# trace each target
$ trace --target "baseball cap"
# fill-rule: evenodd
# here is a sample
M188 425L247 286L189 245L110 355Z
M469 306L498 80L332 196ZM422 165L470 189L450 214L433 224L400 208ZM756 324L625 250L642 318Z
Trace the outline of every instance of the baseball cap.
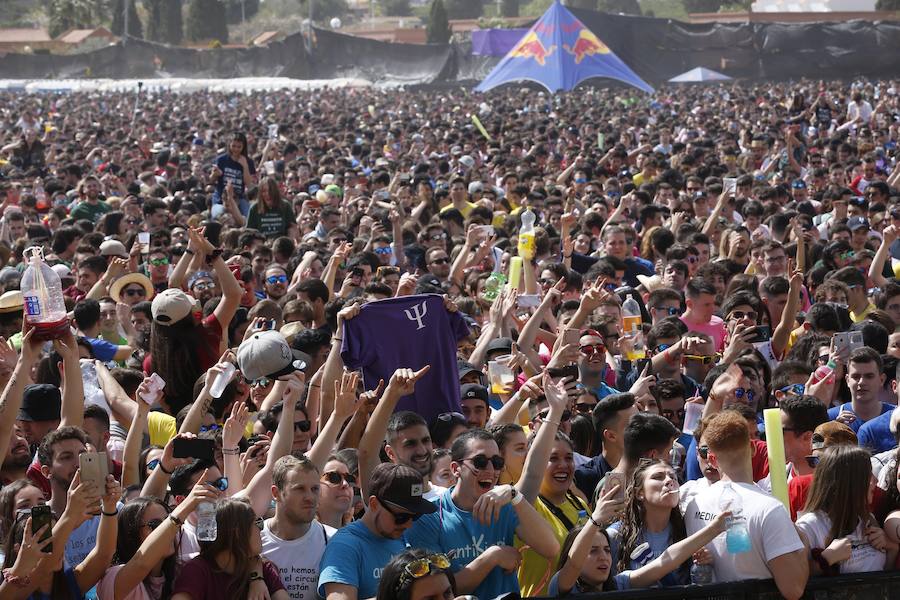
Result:
M814 431L811 442L813 450L819 450L831 446L843 444L847 444L858 445L858 438L851 428L844 424L836 421L829 421L818 426Z
M173 324L181 320L190 315L197 301L180 289L171 288L165 290L159 294L152 300L151 311L154 320L161 324L166 325Z
M475 167L475 162L474 158L468 155L464 155L458 159L458 162L463 165L468 169Z
M106 240L100 244L100 252L101 256L113 256L125 258L129 258L129 254L123 243L117 240Z
M424 498L424 483L421 475L411 467L392 463L382 463L376 467L372 474L369 485L369 493L390 508L398 508L416 515L430 514L437 511L436 505Z
M496 351L501 351L510 352L512 345L512 339L508 337L500 337L492 340L487 346L486 353L490 353Z
M484 375L483 371L478 369L468 361L458 360L458 366L459 378L460 380L470 373L476 373L480 376Z
M489 403L488 389L486 387L479 384L469 383L471 384L464 384L461 388L461 400L470 399L480 399L487 404Z
M301 351L292 349L284 335L278 331L270 330L255 333L248 339L241 343L237 352L238 365L243 375L247 380L254 381L266 378L274 379L298 371L302 371L311 361L310 357Z
M852 231L862 228L870 229L870 226L868 221L865 217L855 216L848 219L847 224L848 228Z
M32 384L25 386L21 406L16 420L24 421L41 422L59 420L61 416L61 395L59 387L49 384Z

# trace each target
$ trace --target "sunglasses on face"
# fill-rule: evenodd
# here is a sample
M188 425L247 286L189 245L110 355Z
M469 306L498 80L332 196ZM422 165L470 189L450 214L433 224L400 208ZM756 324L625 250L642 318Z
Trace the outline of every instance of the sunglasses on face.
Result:
M580 402L575 404L575 408L577 412L582 413L590 413L596 405L592 403L586 402Z
M449 262L450 262L448 258L440 258L432 261L430 264L435 265L449 264Z
M604 354L606 351L606 346L602 344L594 344L592 345L585 345L580 347L580 352L586 356L592 356L595 354Z
M428 237L432 241L438 241L445 240L447 236L444 232L439 234L435 234Z
M201 433L209 431L216 431L222 428L217 424L212 424L210 425L202 425L199 430L200 434Z
M140 297L146 296L146 291L142 288L132 288L124 290L127 296L142 296Z
M200 292L210 290L216 289L216 284L213 282L201 282L203 283L198 283L193 286L193 289Z
M805 384L793 384L788 386L781 388L777 391L782 394L787 395L802 396L805 391Z
M739 400L746 398L746 401L748 404L753 402L755 394L754 394L753 390L749 389L741 388L737 388L734 392L735 398Z
M311 422L308 420L301 420L303 421L298 421L294 423L294 427L295 431L305 432L309 432L311 427Z
M393 503L377 498L387 512L391 514L394 520L396 525L402 525L412 521L417 521L420 515L407 512L395 512L389 505Z
M389 247L383 247L379 248L374 248L373 251L376 255L388 255L392 253L392 249Z
M150 259L148 263L152 266L164 266L169 264L169 262L168 258L161 258L157 259Z
M412 561L405 566L401 578L401 585L407 581L422 578L436 571L443 571L449 569L451 564L449 559L446 555L442 554L434 554Z
M347 483L351 487L355 485L356 481L356 477L349 473L345 474L335 471L324 472L321 479L322 481L334 486L340 485L342 481Z
M503 469L505 465L505 459L499 455L495 455L490 457L480 454L473 457L463 459L463 461L470 461L476 470L485 470L489 464L493 466L494 470L499 471Z
M572 415L570 410L566 409L563 413L560 421L565 422L570 420ZM538 416L543 422L549 418L549 409L540 412Z
M266 282L270 284L282 283L282 284L287 282L287 275L283 275L273 276L266 277Z
M695 361L699 362L704 365L714 364L717 360L717 355L683 355L683 359Z
M673 345L664 343L658 345L650 351L654 354L654 355L663 352L671 347Z
M815 468L819 464L820 458L819 456L812 455L804 457L807 463L810 468Z
M709 447L706 445L701 445L703 446L698 446L698 454L702 459L707 460L708 458Z
M679 314L680 310L678 307L651 307L657 311L664 311L669 316L675 316Z
M754 311L733 311L729 317L729 320L737 320L748 319L755 322L758 316L758 313Z
M222 492L226 491L228 488L228 479L223 476L211 482L207 482L207 484Z

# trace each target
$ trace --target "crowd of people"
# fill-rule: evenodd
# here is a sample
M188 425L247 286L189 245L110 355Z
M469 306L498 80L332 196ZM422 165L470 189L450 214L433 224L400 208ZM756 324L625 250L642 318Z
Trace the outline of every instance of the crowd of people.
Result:
M900 88L892 81L863 81L671 87L649 96L623 89L588 88L562 96L509 88L483 96L458 91L352 89L231 93L0 93L0 526L1 598L392 600L564 596L614 590L770 579L785 598L800 599L810 578L895 569L900 549L898 364L900 357ZM60 280L70 326L48 341L22 277L41 257ZM780 411L781 431L761 415L772 407ZM772 464L769 450L783 445L784 463Z

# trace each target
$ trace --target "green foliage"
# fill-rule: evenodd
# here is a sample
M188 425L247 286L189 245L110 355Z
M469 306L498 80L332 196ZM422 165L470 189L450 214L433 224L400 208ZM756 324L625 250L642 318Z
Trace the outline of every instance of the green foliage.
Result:
M900 0L878 0L876 4L876 10L883 11L895 11L900 10Z
M482 16L484 7L484 0L447 0L445 4L447 13L449 19L476 19Z
M443 0L432 0L426 32L428 43L445 44L449 42L452 34L448 19L448 15L444 6Z
M600 0L597 8L601 11L616 14L641 15L642 13L641 8L637 0Z
M102 0L49 0L47 8L47 14L49 21L48 31L52 37L56 37L68 30L73 28L86 29L94 27L105 20L107 8Z
M707 13L718 12L721 6L726 3L721 0L682 0L685 8L688 13Z
M575 8L593 10L597 10L597 0L568 0L564 3L568 6Z
M184 34L182 14L182 0L163 0L162 5L162 23L164 31L163 41L168 44L175 45L181 44L184 38Z
M500 13L502 17L519 17L519 0L502 0L500 9Z
M216 40L223 44L228 42L228 29L226 19L226 8L221 0L191 0L188 8L186 32L187 38L193 41L211 41Z
M412 13L412 9L410 4L410 0L379 0L382 15L387 16L410 16Z
M124 8L126 1L128 8L128 31L129 37L139 38L143 38L143 27L136 9L135 0L114 0L111 8L112 12L111 32L121 37L125 31L125 25Z
M260 7L260 0L225 0L227 24L238 24L242 22L242 8L243 10L243 18L249 21L252 17L256 15Z
M347 16L349 12L349 8L346 0L301 0L302 5L303 17L306 18L309 13L309 2L312 1L313 19L316 22L322 22L335 17L343 18Z

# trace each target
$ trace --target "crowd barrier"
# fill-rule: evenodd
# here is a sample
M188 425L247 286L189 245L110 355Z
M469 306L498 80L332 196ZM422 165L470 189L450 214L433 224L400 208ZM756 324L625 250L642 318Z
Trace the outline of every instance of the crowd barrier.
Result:
M716 584L701 586L683 586L591 594L565 597L566 600L629 600L633 599L654 600L781 600L782 596L778 592L773 580L750 580L752 581ZM802 600L900 600L900 571L885 571L828 577L811 577Z

